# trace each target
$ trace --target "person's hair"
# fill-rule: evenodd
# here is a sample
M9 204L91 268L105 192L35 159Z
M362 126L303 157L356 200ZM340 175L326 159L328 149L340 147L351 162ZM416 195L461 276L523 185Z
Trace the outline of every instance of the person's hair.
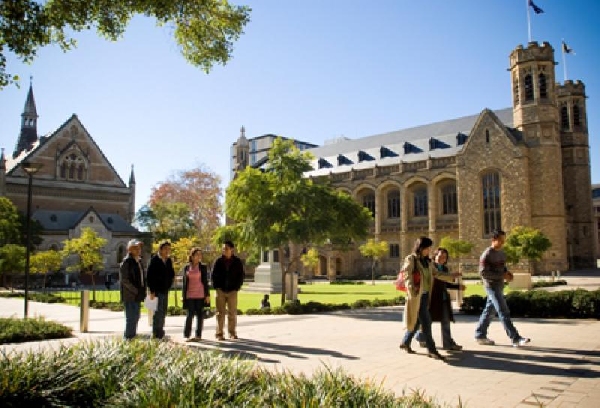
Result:
M446 255L446 263L447 263L449 259L449 255L448 250L442 247L438 247L435 252L434 256L433 257L434 261L437 257L437 256L443 253Z
M190 264L192 263L192 259L195 254L199 252L202 254L202 249L198 247L195 247L190 250L188 260Z
M235 246L234 243L230 240L226 240L225 242L224 240L224 245L232 249L236 247Z
M500 238L501 236L505 236L506 235L504 231L499 229L498 230L494 230L492 233L492 239L496 240Z
M422 250L430 247L433 245L433 241L430 238L426 237L419 237L415 242L413 249L413 253L420 255Z
M170 248L171 244L170 241L166 240L162 241L159 245L159 250L162 250L165 246L169 246Z

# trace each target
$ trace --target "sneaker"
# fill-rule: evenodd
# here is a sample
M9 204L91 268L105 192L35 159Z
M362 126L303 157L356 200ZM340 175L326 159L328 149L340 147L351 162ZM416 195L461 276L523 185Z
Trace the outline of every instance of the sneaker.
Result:
M489 346L495 345L495 342L492 340L488 338L477 338L476 340L478 344L483 345L491 345Z
M454 344L448 347L444 347L443 349L449 351L462 351L463 347L457 344Z
M415 354L415 351L409 346L411 345L401 344L400 344L399 348L405 351L409 354Z
M430 359L431 358L442 361L446 361L446 358L437 352L438 351L433 352L429 351L427 355Z
M528 338L520 337L520 338L513 340L512 343L513 347L519 347L527 345L531 340Z

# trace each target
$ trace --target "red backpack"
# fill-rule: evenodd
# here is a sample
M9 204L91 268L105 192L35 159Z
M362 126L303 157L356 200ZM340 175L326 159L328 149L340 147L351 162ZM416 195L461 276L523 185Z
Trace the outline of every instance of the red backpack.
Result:
M396 289L407 293L408 289L405 284L407 271L401 269L398 274L397 279L395 282ZM418 292L420 286L421 276L420 272L417 267L416 262L416 258L412 258L414 259L412 275L413 281L415 286Z

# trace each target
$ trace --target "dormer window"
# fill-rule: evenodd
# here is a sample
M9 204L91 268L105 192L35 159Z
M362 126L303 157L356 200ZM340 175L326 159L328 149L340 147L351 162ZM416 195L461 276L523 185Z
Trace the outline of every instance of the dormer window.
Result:
M464 145L467 139L467 135L463 133L459 132L456 137L457 145Z
M421 152L421 149L414 145L409 142L405 142L403 147L404 149L404 154L417 153Z
M364 151L359 151L358 154L358 162L369 161L374 160L374 158L370 155Z
M326 168L331 168L332 166L327 160L323 158L319 158L318 163L318 167L319 169Z
M338 166L347 165L352 164L352 161L342 154L339 154L337 158Z
M390 149L384 146L381 146L380 151L380 158L390 157L394 157L398 156L398 154Z

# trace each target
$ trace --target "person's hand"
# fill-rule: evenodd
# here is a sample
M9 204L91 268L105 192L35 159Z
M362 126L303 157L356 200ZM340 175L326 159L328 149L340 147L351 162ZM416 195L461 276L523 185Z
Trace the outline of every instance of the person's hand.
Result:
M510 282L514 279L514 275L510 271L506 271L503 276L504 280L508 282Z

